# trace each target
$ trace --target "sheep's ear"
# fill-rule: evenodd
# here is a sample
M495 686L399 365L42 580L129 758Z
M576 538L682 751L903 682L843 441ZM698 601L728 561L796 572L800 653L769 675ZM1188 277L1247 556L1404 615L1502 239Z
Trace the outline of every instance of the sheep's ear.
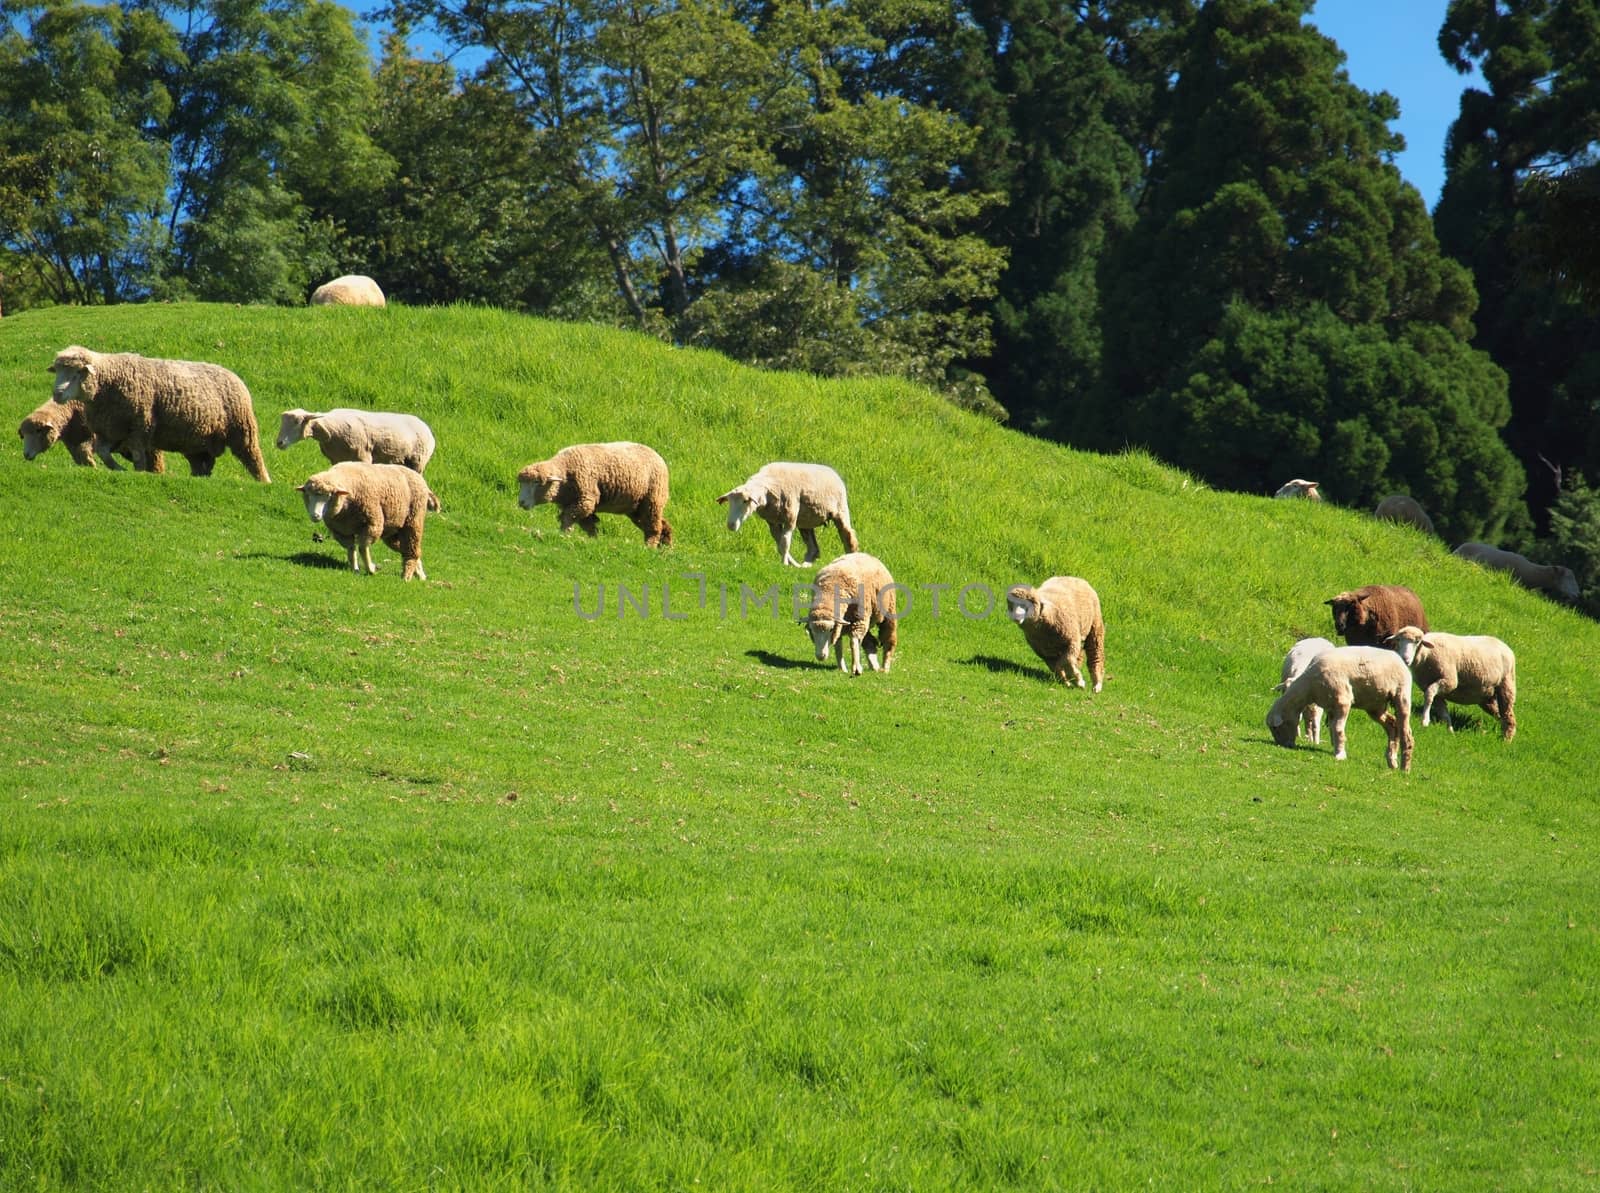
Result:
M333 496L344 496L348 497L351 493L348 489L338 488L333 491Z
M307 484L303 484L295 487L295 490L299 492L303 492L307 489Z
M716 499L719 504L727 504L734 493L734 491L729 491Z
M1322 602L1326 605L1330 606L1334 606L1338 598L1331 598Z
M1282 693L1287 690L1288 684L1288 680L1280 681L1280 682L1272 688L1273 691Z
M1424 635L1419 642L1419 646L1427 647L1431 649L1435 649L1435 642L1430 636Z

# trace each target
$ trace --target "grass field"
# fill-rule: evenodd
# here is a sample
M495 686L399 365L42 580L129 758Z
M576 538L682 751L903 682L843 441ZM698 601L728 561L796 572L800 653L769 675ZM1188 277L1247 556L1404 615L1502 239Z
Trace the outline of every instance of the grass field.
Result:
M1230 1189L1559 1190L1600 1188L1599 626L1449 556L1445 545L1343 509L1213 492L1139 454L1100 458L1029 440L896 382L836 383L753 371L628 335L475 310L279 310L187 305L31 312L0 321L0 394L15 421L49 395L48 361L65 344L225 363L251 386L274 483L256 485L230 457L208 479L75 468L60 448L28 464L13 441L0 463L0 1189ZM1369 581L1410 583L1438 628L1503 636L1519 654L1518 737L1507 746L1481 713L1452 732L1420 726L1412 774L1385 769L1381 728L1352 718L1350 757L1273 747L1263 722L1284 651L1300 635L1330 633L1326 597ZM825 459L845 476L861 541L913 592L892 674L851 679L814 662L765 527L728 534L715 498L768 459ZM437 431L423 583L400 583L398 557L379 547L377 577L352 577L334 543L317 544L293 486L324 465L313 444L271 448L280 410L338 405L415 411ZM516 507L515 470L573 441L648 441L672 464L674 548L650 553L626 520L604 517L598 540L556 534L556 512ZM1089 578L1108 618L1108 681L1099 695L1063 689L983 597L1058 572Z

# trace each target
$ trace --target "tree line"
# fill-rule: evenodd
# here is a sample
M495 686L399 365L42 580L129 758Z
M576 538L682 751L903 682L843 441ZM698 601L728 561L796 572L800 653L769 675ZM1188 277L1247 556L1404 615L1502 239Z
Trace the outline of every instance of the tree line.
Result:
M8 306L180 299L294 303L334 273L368 272L401 302L480 302L566 319L616 321L773 368L906 375L1032 432L1100 450L1140 445L1222 487L1261 492L1292 476L1315 477L1333 500L1360 507L1396 490L1419 498L1447 538L1562 548L1600 533L1582 472L1600 445L1596 145L1600 137L1600 16L1590 0L1452 0L1438 50L1485 85L1466 86L1445 149L1449 176L1434 216L1395 168L1397 101L1356 88L1303 0L393 0L370 15L392 30L375 61L349 11L331 0L0 0L0 300ZM423 57L408 47L420 33L449 54Z

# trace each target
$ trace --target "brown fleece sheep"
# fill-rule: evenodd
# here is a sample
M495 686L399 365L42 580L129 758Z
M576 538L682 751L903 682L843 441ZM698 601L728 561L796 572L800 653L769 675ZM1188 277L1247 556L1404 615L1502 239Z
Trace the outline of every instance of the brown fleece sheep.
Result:
M312 522L325 522L335 539L346 549L351 569L359 574L363 561L369 574L377 572L370 553L371 543L380 540L403 557L402 580L427 579L420 557L426 511L440 509L439 503L420 473L401 465L343 462L313 475L299 489Z
M1331 607L1335 630L1349 645L1382 646L1385 639L1407 625L1416 625L1426 630L1428 625L1421 601L1413 590L1400 585L1369 585L1359 589L1344 592L1324 602Z
M344 275L317 287L310 299L311 305L348 305L382 307L387 306L383 291L373 279L364 275Z
M1406 494L1394 494L1383 498L1374 511L1374 515L1377 519L1409 524L1430 535L1436 535L1436 530L1430 518L1415 499Z
M81 466L95 467L97 456L109 469L120 470L121 466L114 458L111 446L94 436L88 427L87 416L80 401L57 403L52 399L43 403L22 420L18 434L22 440L25 459L32 460L59 441L64 444L75 462ZM151 471L159 473L165 470L163 454L158 451L152 454Z
M547 460L528 465L519 472L519 505L527 510L548 502L560 507L560 529L565 534L576 523L592 538L598 534L598 513L626 515L642 530L646 547L671 546L673 529L663 516L669 493L668 467L660 455L648 446L630 442L612 442L568 446Z
M55 375L54 400L62 404L81 399L91 432L129 457L140 471L156 471L155 462L161 448L185 455L195 476L211 475L216 458L229 449L258 482L271 481L260 451L259 432L247 388L237 375L216 364L144 357L133 353L102 354L80 346L71 346L58 353L50 369Z
M1053 576L1036 587L1016 585L1007 592L1008 615L1021 629L1030 647L1064 683L1082 688L1087 686L1079 664L1086 658L1095 693L1103 688L1105 661L1105 630L1098 594L1087 582L1077 577Z
M838 647L839 669L862 675L861 654L863 647L872 670L888 673L897 644L897 588L884 563L866 552L852 552L838 557L817 572L813 586L813 603L803 624L808 629L818 662L826 662L830 649ZM847 667L841 639L846 630L849 634L852 664ZM875 655L881 643L881 666ZM876 639L871 630L879 630Z

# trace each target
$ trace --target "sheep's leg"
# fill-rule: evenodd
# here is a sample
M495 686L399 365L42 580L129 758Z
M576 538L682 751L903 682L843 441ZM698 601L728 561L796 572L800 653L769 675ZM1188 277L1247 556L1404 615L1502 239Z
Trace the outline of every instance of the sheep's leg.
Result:
M783 566L801 566L792 556L791 547L794 528L790 526L784 526L774 523L769 526L772 537L780 552L781 559Z
M1079 665L1079 645L1075 643L1068 647L1052 668L1068 685L1083 688L1087 686Z
M1104 638L1104 624L1096 624L1085 638L1084 645L1094 692L1100 692L1103 686L1105 665Z
M1350 710L1350 705L1341 703L1334 706L1329 712L1329 725L1334 751L1334 758L1337 762L1346 759L1346 725Z
M1310 725L1309 732L1309 738L1312 745L1316 746L1320 744L1321 736L1320 732L1323 715L1323 709L1318 705L1310 703L1305 711L1309 716Z
M1399 743L1399 720L1393 713L1373 713L1369 712L1369 716L1384 728L1387 740L1385 755L1387 764L1390 769L1395 769L1398 763Z
M108 469L121 471L123 467L115 460L113 446L97 438L94 442L94 452Z
M359 552L355 536L337 531L332 531L334 538L347 552L347 562L351 570L360 573Z
M1502 739L1508 742L1514 737L1516 726L1514 711L1514 688L1507 682L1502 684L1496 689L1495 702L1502 725Z
M809 528L801 528L800 533L806 544L806 553L801 566L811 567L820 555L820 547L815 529Z
M204 451L191 454L185 454L185 458L189 465L192 476L201 477L210 477L214 471L215 457Z
M653 548L669 545L670 541L670 528L662 516L662 506L652 503L640 505L631 516L631 521L642 531L645 546Z
M834 522L840 536L843 547L846 552L855 552L859 550L859 540L845 516L836 516Z
M863 671L861 660L863 637L853 630L850 637L851 651L851 663L850 674L857 676L861 675ZM841 650L841 665L843 662L843 654Z
M867 662L875 673L881 669L877 654L879 647L878 640L869 629L862 640L863 648L865 650Z

